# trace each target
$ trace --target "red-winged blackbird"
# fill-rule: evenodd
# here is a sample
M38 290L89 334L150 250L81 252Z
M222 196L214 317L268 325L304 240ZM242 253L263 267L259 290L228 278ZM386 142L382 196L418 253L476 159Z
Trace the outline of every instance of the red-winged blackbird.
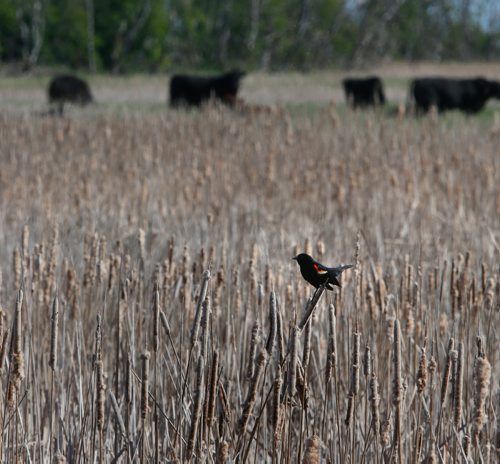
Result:
M302 276L305 280L316 288L323 284L327 283L326 288L333 291L333 285L341 287L337 277L345 270L353 267L353 265L347 265L336 267L327 267L319 263L307 254L302 253L292 258L298 262Z

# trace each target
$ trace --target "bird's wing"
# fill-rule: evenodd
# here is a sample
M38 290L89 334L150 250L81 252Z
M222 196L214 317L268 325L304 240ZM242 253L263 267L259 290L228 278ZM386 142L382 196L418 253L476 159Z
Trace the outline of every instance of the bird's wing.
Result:
M315 270L318 275L324 275L328 274L328 269L324 266L318 263L313 263L313 266Z

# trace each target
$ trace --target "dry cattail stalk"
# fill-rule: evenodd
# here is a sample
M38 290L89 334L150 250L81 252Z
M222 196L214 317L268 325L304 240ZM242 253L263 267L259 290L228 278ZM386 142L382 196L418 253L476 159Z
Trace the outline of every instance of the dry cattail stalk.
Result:
M118 403L115 396L111 390L110 389L109 394L111 402L111 405L115 414L121 435L126 438L128 434L122 417Z
M30 266L29 255L29 229L28 225L24 225L22 235L22 250L23 266L25 270L28 270Z
M279 444L281 434L282 418L281 395L281 391L283 382L281 366L278 363L276 377L273 386L273 407L272 416L273 432L273 437L274 448L277 449Z
M304 314L298 325L299 330L301 333L305 326L311 317L325 289L325 285L321 285L315 292L312 298L307 302L306 307L304 311Z
M217 450L216 464L225 464L228 462L229 456L229 445L226 441L222 441L218 443Z
M141 395L141 418L144 424L145 424L149 410L149 400L148 396L149 392L149 367L150 353L146 350L142 355L142 372Z
M257 321L253 325L251 336L249 351L247 369L246 375L248 379L252 379L254 375L255 363L256 360L257 346L260 340L260 327Z
M102 359L98 359L95 364L96 370L96 421L97 427L100 433L104 432L103 431L104 423L105 399L105 390L103 368L103 363Z
M187 459L190 460L193 454L196 442L197 431L201 417L203 402L204 384L203 386L204 358L200 356L198 359L197 370L197 379L191 421L187 450Z
M254 376L250 384L249 389L246 400L244 404L242 414L239 421L238 426L238 432L241 436L245 431L251 414L257 397L257 391L268 357L267 351L261 351L258 357Z
M191 347L193 347L198 339L198 334L200 326L202 315L202 307L206 297L209 282L210 278L210 270L204 270L202 277L202 281L200 293L198 300L196 309L195 318L193 322L193 326L191 332Z
M319 464L321 456L320 453L320 440L317 435L313 435L313 436L307 439L305 443L305 449L303 459L303 464Z
M329 324L328 337L328 341L327 356L325 372L325 383L328 384L336 367L337 346L336 345L336 325L335 308L333 304L330 304L328 310L328 318Z
M446 398L451 374L452 370L452 354L454 347L454 339L451 337L448 343L447 354L447 358L443 375L441 389L441 393L440 398L441 408L443 408Z
M59 298L55 297L53 303L52 309L51 330L51 335L50 354L49 365L53 372L55 371L57 363L57 351L58 329L58 315L59 317L58 308L58 299Z
M20 386L21 382L24 377L24 358L22 350L22 317L23 295L21 288L18 292L16 303L16 307L13 324L13 332L10 357L12 364L12 371L9 380L7 395L7 404L10 410L16 405L16 399Z
M363 362L363 373L367 382L370 377L371 377L372 367L372 359L370 346L366 345L364 353Z
M14 288L18 290L21 284L22 274L22 265L21 254L18 248L16 247L13 252L13 264L14 284Z
M280 365L283 361L285 350L285 343L284 339L283 326L282 313L280 309L279 305L277 305L277 320L276 318L277 324L276 337L277 341L278 359Z
M421 351L421 355L418 369L417 374L417 378L416 382L417 386L417 390L420 395L422 394L427 384L427 363L426 350L424 346Z
M292 399L296 393L296 377L298 358L297 359L298 343L298 339L299 331L296 325L291 328L289 355L290 357L287 377L288 383L288 393Z
M302 366L307 373L307 369L309 364L311 349L311 331L312 321L312 317L307 324L306 323L304 334L304 344L303 349Z
M212 358L212 362L209 382L208 389L207 412L206 416L207 416L206 422L209 429L212 427L213 419L214 421L215 411L216 396L219 365L219 356L218 351L214 351Z
M354 396L358 395L359 391L359 381L360 359L360 338L361 334L356 330L353 335L353 348L351 362L351 384L350 391Z
M463 383L464 354L464 347L463 342L459 342L458 354L454 370L453 385L453 393L454 415L454 424L457 430L461 427L460 426L462 415L462 405Z
M376 437L378 437L380 430L380 412L379 407L380 403L379 386L377 378L375 371L372 370L369 386L369 395L370 407L372 416L372 420L374 432Z
M395 407L394 436L393 442L398 451L400 458L402 453L401 444L401 407L403 391L402 380L401 351L401 334L399 326L399 320L396 318L394 322L394 331L393 354L394 374L392 396L392 402ZM403 459L399 459L400 463Z
M275 292L271 290L270 294L269 307L269 313L270 329L269 334L266 345L266 349L269 356L272 356L272 352L274 348L276 342L277 326L277 305Z
M488 397L491 375L491 366L488 360L485 356L480 354L476 359L473 376L474 382L474 406L473 410L474 418L474 442L476 443L480 433L487 419L485 414L486 406L486 401Z
M207 296L204 301L202 306L201 333L201 341L202 339L200 355L205 358L206 358L208 347L209 334L208 331L210 324L210 320L212 311L211 307L210 298L211 297Z

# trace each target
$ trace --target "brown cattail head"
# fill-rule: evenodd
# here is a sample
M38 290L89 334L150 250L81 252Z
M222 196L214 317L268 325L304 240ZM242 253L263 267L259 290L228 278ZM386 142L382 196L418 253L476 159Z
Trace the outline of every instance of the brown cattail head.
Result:
M103 362L100 358L95 364L96 368L96 421L98 430L102 433L104 425L105 398L105 390L103 368Z
M260 340L260 327L258 322L256 321L253 326L252 330L250 343L248 360L246 376L247 376L247 379L252 379L254 375L256 355L257 351L257 346Z
M52 308L51 331L51 337L50 354L49 365L53 372L55 371L57 363L57 350L58 328L58 300L57 295L54 299Z
M449 343L448 341L447 358L446 363L442 380L441 388L441 392L440 401L442 407L445 402L449 384L451 372L452 372L452 354L454 346L454 339L450 338Z
M272 356L272 352L275 345L276 340L277 328L277 305L275 292L271 291L270 293L269 312L270 330L266 345L266 349L269 356Z
M416 379L417 387L418 394L422 394L426 386L427 382L427 363L426 350L423 346L421 354L419 365L417 373L417 381Z
M313 436L307 439L305 443L305 448L303 460L303 464L319 464L321 456L320 451L320 439L317 435L313 435Z
M475 363L473 376L474 380L474 436L476 441L483 427L487 420L486 413L486 403L489 393L491 374L491 366L488 360L485 356L478 356Z
M299 330L297 326L291 327L290 344L290 349L289 347L290 356L288 372L287 378L288 380L288 390L289 396L293 398L296 393L296 378L297 364L298 360L297 358L298 342Z
M373 427L375 435L378 436L380 432L380 412L379 407L380 403L379 388L377 377L374 371L372 371L370 379L369 388L369 397L370 405L372 416Z
M142 373L141 396L141 418L143 422L146 420L149 409L149 400L148 396L149 392L149 367L150 353L147 351L145 351L142 356Z
M456 365L454 370L453 387L454 416L454 424L458 431L460 426L462 417L462 406L463 384L464 353L464 346L463 342L459 342L458 355L456 359Z
M278 364L276 376L273 387L273 408L272 419L274 435L274 446L276 450L280 441L281 433L282 418L281 397L281 392L283 381L282 374L282 370L280 364Z

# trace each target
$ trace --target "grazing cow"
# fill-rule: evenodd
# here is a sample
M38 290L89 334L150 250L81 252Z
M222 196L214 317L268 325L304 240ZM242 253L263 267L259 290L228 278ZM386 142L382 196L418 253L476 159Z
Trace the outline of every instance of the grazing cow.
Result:
M382 105L386 103L383 86L381 79L375 76L364 78L348 78L343 80L342 83L347 101L353 108Z
M217 76L209 77L182 75L173 75L170 81L170 105L174 107L185 105L188 106L199 106L211 98L215 98L230 106L234 106L239 88L240 79L246 74L236 70L231 72Z
M414 99L417 113L424 113L429 111L434 105L439 112L456 109L461 110L469 114L477 113L483 108L489 98L496 98L500 99L500 82L496 81L488 80L484 78L464 79L456 79L437 77L432 77L428 78L419 78L412 81L411 86L411 93Z
M61 75L52 79L49 85L48 92L49 102L52 104L56 104L59 114L63 114L64 104L67 103L71 103L83 106L92 102L93 100L88 84L83 80L73 75Z

